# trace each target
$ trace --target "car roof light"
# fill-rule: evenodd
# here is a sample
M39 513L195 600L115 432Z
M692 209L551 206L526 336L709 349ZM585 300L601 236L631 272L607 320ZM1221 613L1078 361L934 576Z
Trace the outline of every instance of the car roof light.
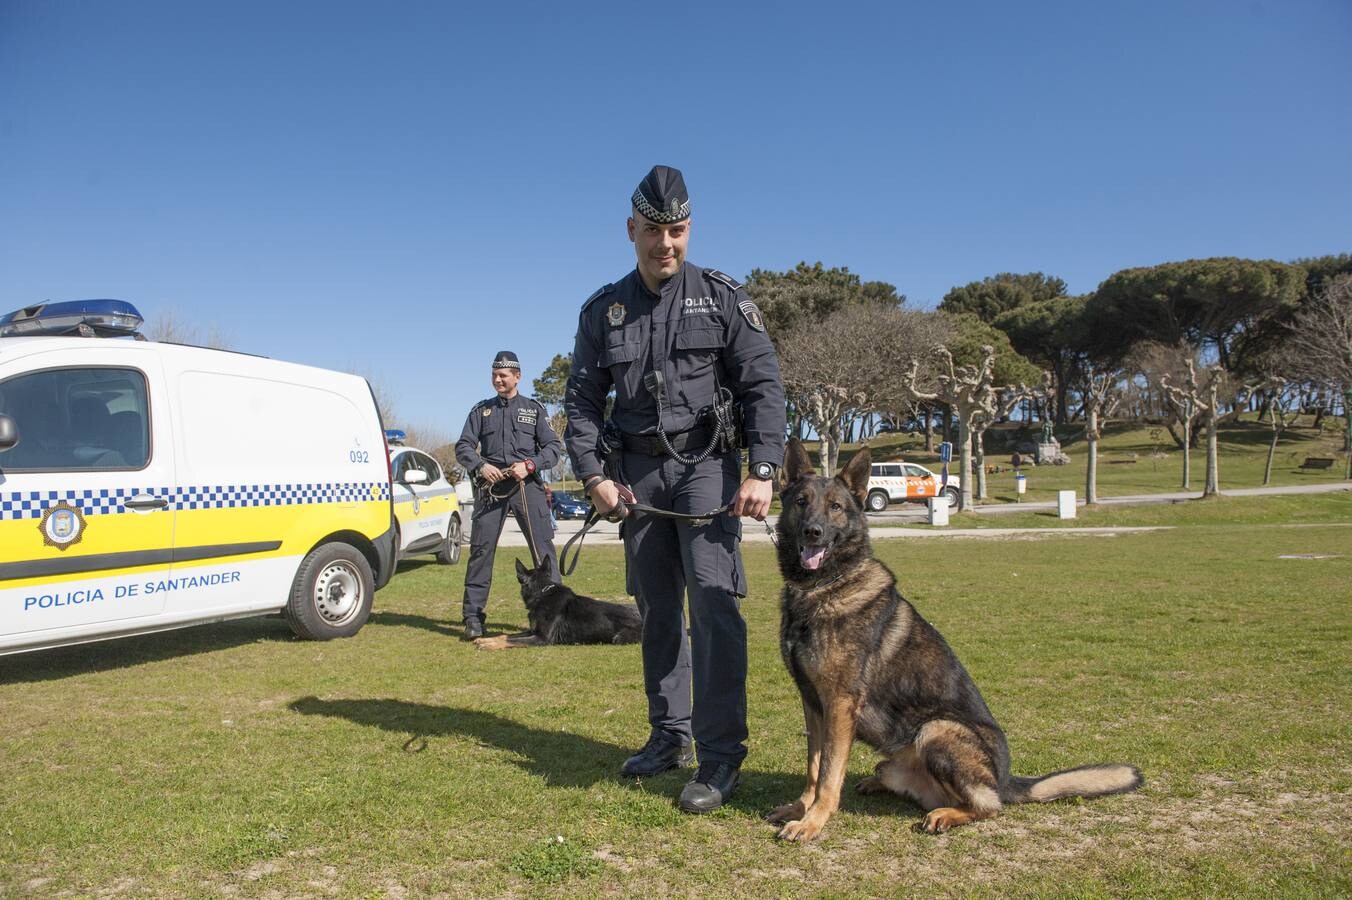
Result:
M73 301L48 302L28 307L0 316L0 336L63 335L118 337L135 335L144 320L135 307L126 301L110 299L94 299Z
M406 439L406 435L405 431L398 429L386 429L384 432L387 444L393 446L402 446Z

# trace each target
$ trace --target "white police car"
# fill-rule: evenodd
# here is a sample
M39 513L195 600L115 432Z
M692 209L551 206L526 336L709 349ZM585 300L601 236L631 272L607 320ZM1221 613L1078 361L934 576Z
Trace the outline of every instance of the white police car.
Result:
M389 464L379 416L369 385L358 376L237 353L134 339L142 317L130 304L112 299L39 304L0 317L0 653L37 649L280 611L302 638L325 639L354 635L369 618L374 592L390 579L397 551Z
M960 498L960 480L957 476L950 474L945 485L939 475L920 465L897 461L872 464L865 505L869 512L882 512L892 502L924 502L933 497L942 496L946 498L950 508L956 508Z
M425 553L433 553L441 564L456 564L461 557L463 537L463 519L456 488L450 484L436 460L421 450L403 445L407 434L401 430L391 429L385 432L390 462L395 515L398 523L396 539L400 558Z

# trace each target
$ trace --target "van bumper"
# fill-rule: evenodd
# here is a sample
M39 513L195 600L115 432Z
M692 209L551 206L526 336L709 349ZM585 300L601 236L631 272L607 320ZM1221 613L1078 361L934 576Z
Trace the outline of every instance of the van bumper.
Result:
M396 545L396 532L393 526L374 540L373 543L378 560L378 569L376 576L375 589L378 590L384 587L391 579L395 569Z

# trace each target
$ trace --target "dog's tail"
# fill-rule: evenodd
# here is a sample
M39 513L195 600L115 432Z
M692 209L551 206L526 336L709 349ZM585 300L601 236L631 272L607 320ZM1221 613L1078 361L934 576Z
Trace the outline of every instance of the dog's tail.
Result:
M1127 764L1100 764L1083 766L1036 777L1011 776L1008 783L1000 793L1001 802L1008 803L1048 802L1071 797L1091 798L1134 791L1143 785L1144 779L1138 768Z

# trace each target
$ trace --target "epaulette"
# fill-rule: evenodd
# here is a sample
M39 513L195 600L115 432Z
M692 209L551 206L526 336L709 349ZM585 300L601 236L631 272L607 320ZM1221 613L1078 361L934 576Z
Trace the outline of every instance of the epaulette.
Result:
M735 291L742 287L742 283L738 282L730 276L718 270L710 269L705 269L704 273L706 277L723 284Z
M614 288L614 283L608 283L597 290L584 302L583 309L586 308L599 298L612 291Z

